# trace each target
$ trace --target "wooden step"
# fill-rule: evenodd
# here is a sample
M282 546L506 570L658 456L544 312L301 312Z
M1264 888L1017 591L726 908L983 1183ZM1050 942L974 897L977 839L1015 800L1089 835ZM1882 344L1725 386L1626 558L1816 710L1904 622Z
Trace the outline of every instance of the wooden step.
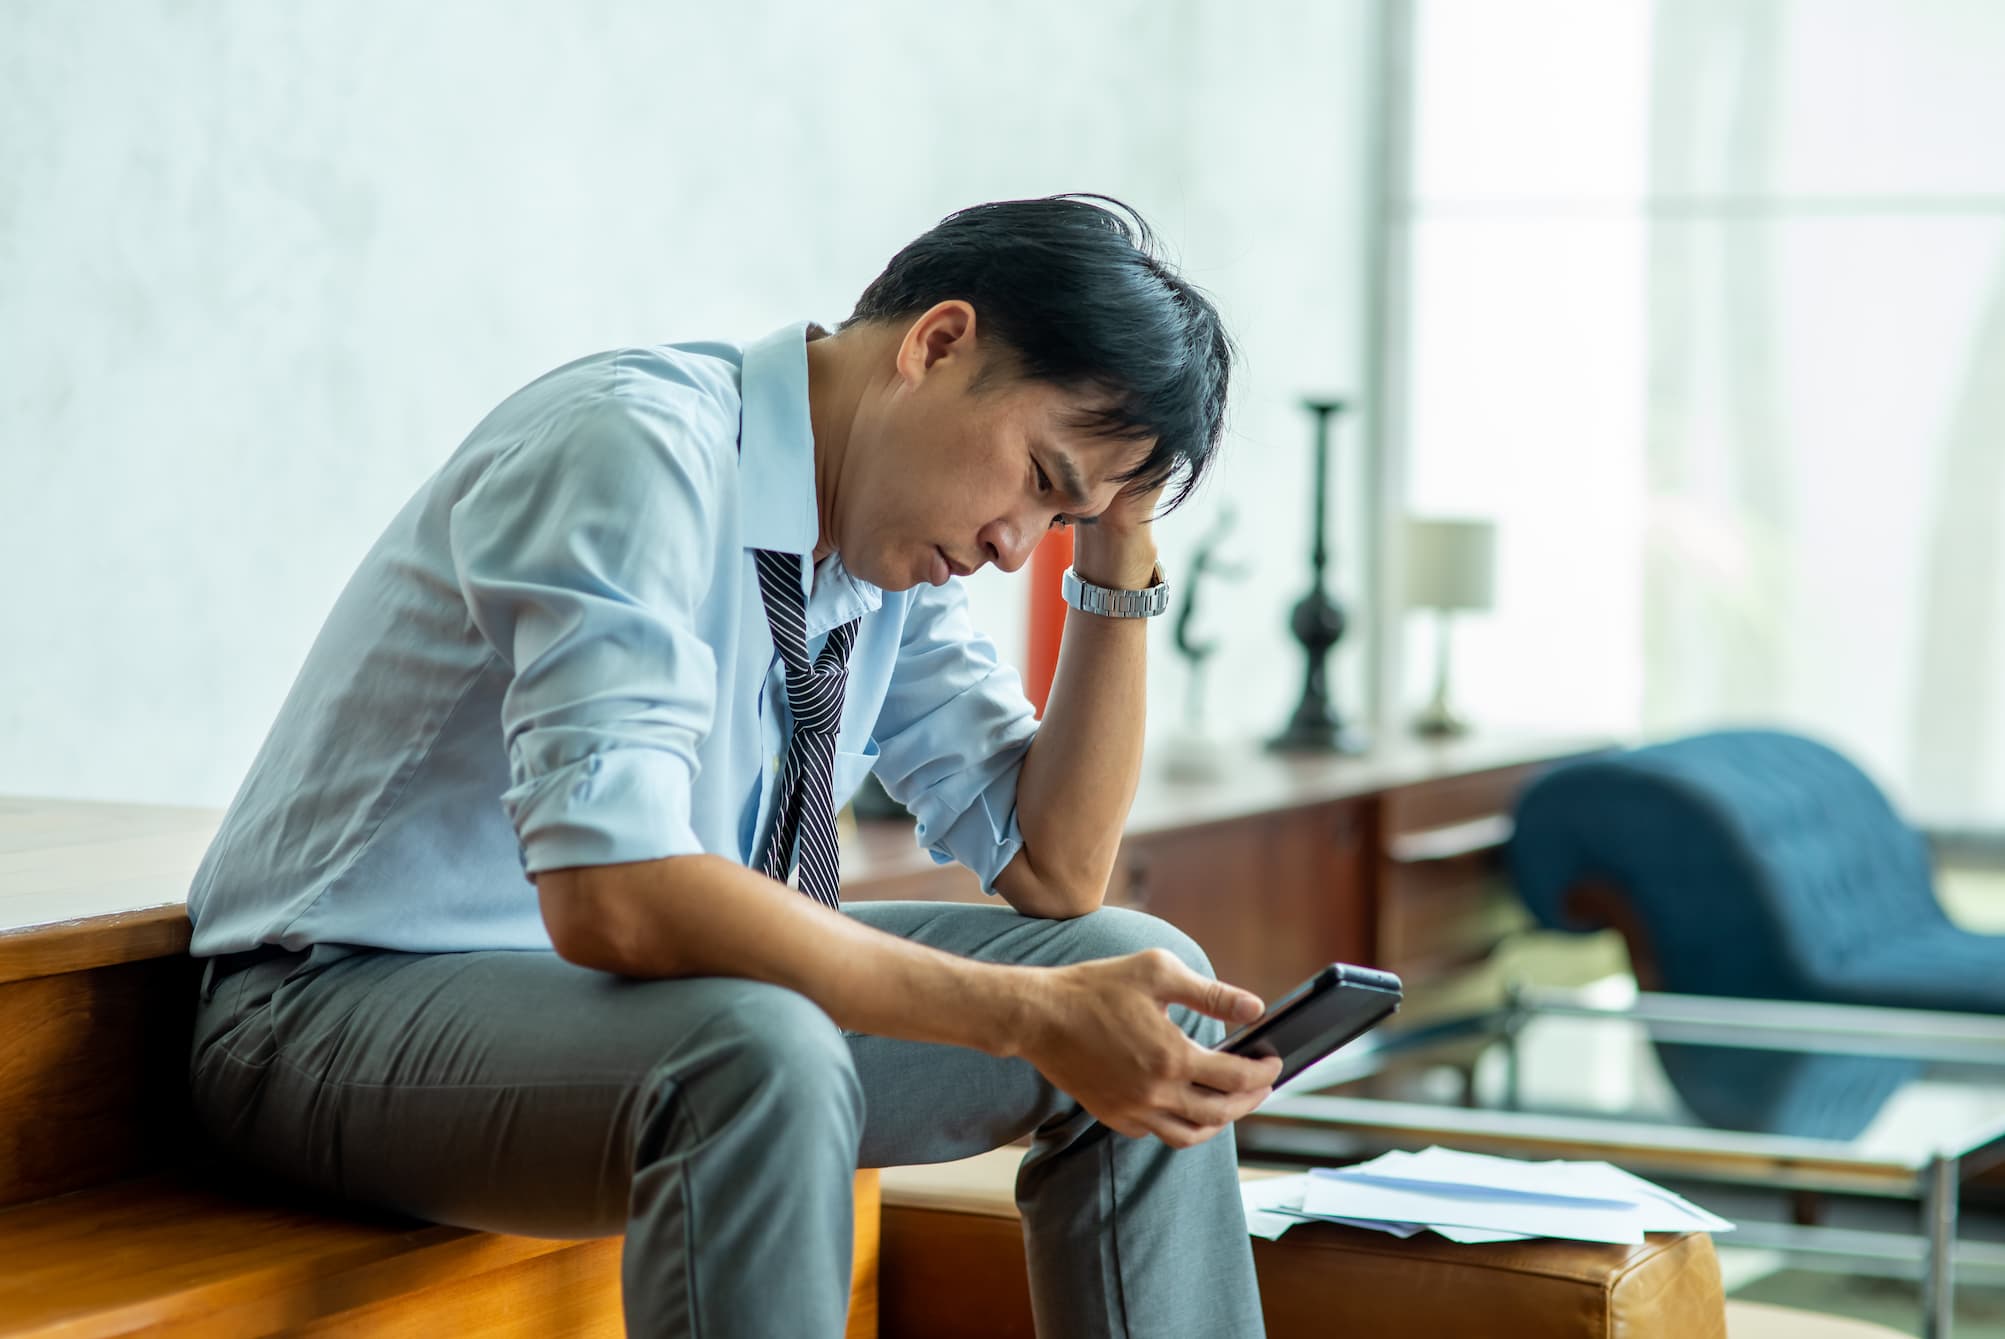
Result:
M515 1336L620 1336L620 1238L566 1241L500 1235L362 1214L334 1215L273 1200L239 1198L170 1172L0 1210L0 1337L86 1339L142 1333L179 1339L243 1339L276 1334ZM877 1173L862 1172L857 1180L857 1235L849 1339L876 1335Z
M0 1335L90 1337L136 1333L230 1339L295 1330L479 1276L484 1287L513 1295L537 1271L522 1268L554 1255L574 1256L562 1264L587 1287L567 1297L571 1333L619 1333L618 1241L548 1241L365 1218L339 1218L285 1205L238 1200L168 1174L88 1190L0 1211Z
M621 1334L619 1238L559 1241L507 1236L293 1204L225 1184L196 1163L185 1081L197 980L181 898L218 815L207 811L0 799L0 1032L9 1042L0 1052L0 1337L145 1335L197 1339L283 1334L429 1339L439 1335L534 1339ZM867 1170L857 1175L854 1262L848 1339L876 1339L879 1178Z

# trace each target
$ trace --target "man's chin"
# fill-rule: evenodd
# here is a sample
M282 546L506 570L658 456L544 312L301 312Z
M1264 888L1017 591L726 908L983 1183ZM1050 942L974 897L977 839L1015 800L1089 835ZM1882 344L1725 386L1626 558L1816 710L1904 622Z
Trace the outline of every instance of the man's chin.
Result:
M922 571L914 571L908 568L902 569L886 562L881 555L871 555L860 559L855 566L850 566L848 558L843 559L846 569L855 577L886 592L902 592L928 583L928 576Z

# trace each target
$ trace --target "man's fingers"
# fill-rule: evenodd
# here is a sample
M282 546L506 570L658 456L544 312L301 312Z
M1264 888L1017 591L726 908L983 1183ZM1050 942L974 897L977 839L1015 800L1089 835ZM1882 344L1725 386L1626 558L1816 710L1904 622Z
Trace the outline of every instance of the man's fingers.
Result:
M1259 997L1250 992L1204 976L1194 971L1166 951L1161 951L1162 977L1157 994L1167 1003L1179 1003L1230 1024L1242 1024L1258 1018L1265 1007Z
M1110 1115L1099 1117L1100 1122L1124 1137L1140 1138L1155 1131L1145 1122Z
M1146 1122L1151 1132L1167 1145L1179 1149L1193 1146L1216 1135L1223 1125L1202 1125L1179 1116L1172 1112L1159 1110L1151 1113Z
M1207 1048L1192 1042L1187 1057L1188 1064L1187 1077L1193 1082L1226 1094L1237 1094L1272 1086L1281 1071L1281 1059L1273 1056L1257 1058L1240 1056Z
M1264 1087L1243 1093L1224 1093L1193 1084L1185 1085L1172 1108L1172 1113L1194 1124L1208 1126L1221 1126L1233 1123L1255 1108L1272 1090Z
M1215 1126L1229 1123L1236 1116L1233 1108L1236 1095L1228 1095L1195 1085L1180 1085L1174 1096L1164 1105L1167 1113L1196 1126Z

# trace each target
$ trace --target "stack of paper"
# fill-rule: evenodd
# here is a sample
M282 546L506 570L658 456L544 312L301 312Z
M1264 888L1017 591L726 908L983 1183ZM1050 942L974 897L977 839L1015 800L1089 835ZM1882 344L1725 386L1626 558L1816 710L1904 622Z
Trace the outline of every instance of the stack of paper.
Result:
M1241 1189L1250 1233L1273 1240L1299 1220L1333 1221L1407 1237L1425 1229L1464 1244L1543 1237L1634 1245L1651 1231L1731 1231L1733 1224L1652 1183L1604 1162L1529 1162L1436 1148L1417 1153L1393 1152L1359 1165L1245 1182Z

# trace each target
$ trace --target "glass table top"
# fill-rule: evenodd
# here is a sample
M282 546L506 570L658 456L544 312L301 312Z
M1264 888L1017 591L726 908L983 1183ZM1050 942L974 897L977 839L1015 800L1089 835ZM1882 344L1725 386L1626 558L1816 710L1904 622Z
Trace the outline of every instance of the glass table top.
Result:
M2005 1158L2005 1019L1917 1011L1647 994L1612 980L1584 990L1517 990L1502 1008L1401 1028L1385 1028L1306 1072L1240 1127L1245 1148L1319 1155L1436 1143L1521 1156L1604 1157L1636 1169L1867 1193L1912 1194L1918 1178L1939 1158L1962 1158L1964 1176Z

